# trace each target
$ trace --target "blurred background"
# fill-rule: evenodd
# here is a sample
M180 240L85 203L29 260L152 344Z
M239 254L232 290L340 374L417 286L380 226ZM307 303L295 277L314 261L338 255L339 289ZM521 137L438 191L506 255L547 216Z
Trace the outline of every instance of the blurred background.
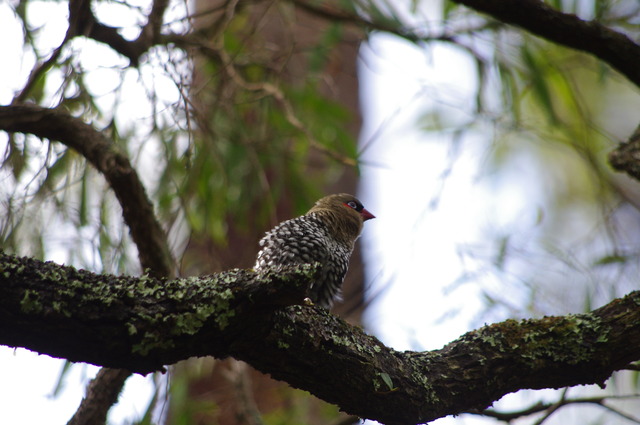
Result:
M637 128L640 90L597 58L548 42L449 1L289 1L247 2L207 0L169 2L158 41L140 55L127 55L89 37L68 37L69 3L58 1L7 1L0 3L0 103L25 102L64 109L98 128L131 157L165 230L179 276L201 275L237 267L251 268L262 234L280 221L305 212L319 197L332 192L354 192L377 218L367 222L343 289L344 301L332 311L398 350L436 350L471 329L500 320L586 312L638 288L639 184L611 170L606 155ZM103 177L76 152L59 143L20 134L0 133L0 246L4 251L68 264L101 273L140 274L137 251L122 220L121 209ZM179 362L168 374L130 378L108 421L112 424L333 424L358 422L332 406L233 360L203 358ZM97 368L6 347L0 347L0 424L64 423L72 416ZM605 389L586 387L509 394L494 406L497 412L518 412L542 402L567 406L512 417L510 423L640 424L638 372L616 372ZM635 0L547 1L553 7L640 38L640 4ZM93 1L88 8L98 23L115 28L124 40L135 40L151 9L150 1ZM437 423L500 423L489 413L440 419Z

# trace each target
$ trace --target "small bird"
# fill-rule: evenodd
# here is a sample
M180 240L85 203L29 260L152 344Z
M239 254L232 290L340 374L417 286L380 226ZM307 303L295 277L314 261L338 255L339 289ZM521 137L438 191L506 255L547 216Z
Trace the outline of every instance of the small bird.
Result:
M355 242L362 230L364 221L375 218L375 216L365 209L360 201L352 195L343 193L330 195L322 198L304 215L282 222L267 233L259 243L262 248L258 254L254 268L257 270L287 265L310 263L320 263L321 269L318 279L312 285L309 296L312 302L327 309L331 308L334 301L340 297L340 289L347 271L349 261Z

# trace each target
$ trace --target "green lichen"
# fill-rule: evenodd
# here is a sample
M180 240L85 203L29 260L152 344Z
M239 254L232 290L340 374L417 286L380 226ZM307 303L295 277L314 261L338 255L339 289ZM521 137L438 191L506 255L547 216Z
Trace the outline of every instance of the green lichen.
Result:
M34 291L30 290L26 290L20 304L22 312L28 314L38 314L42 312L44 308L42 304L38 293Z
M440 355L430 352L423 352L413 356L409 356L405 358L411 363L407 370L411 370L410 374L411 380L422 388L421 393L423 395L424 403L425 409L429 409L441 402L432 384L429 380L424 365L429 363L429 359L437 358Z
M135 325L131 323L127 323L126 325L128 333L131 336L136 335L138 331Z
M132 352L144 356L148 355L152 350L157 349L161 349L161 350L174 348L175 344L173 340L164 337L159 335L155 332L145 332L145 333L141 341L137 343L132 346Z
M232 305L234 294L228 283L237 281L237 276L226 274L204 278L193 277L184 279L178 279L168 282L156 281L152 279L146 281L144 288L137 282L134 293L142 291L147 298L158 298L172 300L179 305L178 311L168 314L166 312L149 315L143 310L137 312L136 316L126 325L130 335L140 335L140 323L146 329L138 341L132 347L133 352L143 355L147 355L155 349L169 349L175 346L175 338L198 333L205 325L214 324L220 330L224 330L229 324L236 313ZM210 284L202 281L207 278L211 280Z
M382 384L380 381L380 380L374 378L372 382L373 386L374 392L378 393L381 392Z
M354 344L350 341L348 337L335 334L331 334L330 336L333 343L337 345L346 347L350 347Z
M533 368L538 361L552 359L557 362L575 364L592 359L596 344L607 340L609 330L598 317L590 314L581 314L558 317L551 317L535 320L526 320L521 322L510 320L485 327L474 333L471 340L478 339L501 353L510 353L518 349L522 358L527 360Z
M230 302L235 298L230 288L218 293L218 297L214 300L214 304L211 306L211 310L207 310L209 315L210 314L215 311L216 313L215 321L217 324L220 330L224 330L228 325L231 318L235 316L235 311L230 308Z

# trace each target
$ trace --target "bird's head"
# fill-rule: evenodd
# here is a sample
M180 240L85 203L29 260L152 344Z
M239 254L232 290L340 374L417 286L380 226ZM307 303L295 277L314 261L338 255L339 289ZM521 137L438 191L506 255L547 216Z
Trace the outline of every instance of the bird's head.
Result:
M307 214L314 213L321 217L327 226L332 230L333 236L339 239L352 244L358 237L362 229L364 221L375 218L375 216L365 209L360 201L353 195L343 193L341 194L335 194L324 197L317 201Z

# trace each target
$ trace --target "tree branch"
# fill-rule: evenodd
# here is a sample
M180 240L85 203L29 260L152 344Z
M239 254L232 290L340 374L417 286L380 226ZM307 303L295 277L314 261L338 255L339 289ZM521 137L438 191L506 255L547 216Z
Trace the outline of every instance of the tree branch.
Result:
M139 259L142 268L148 270L151 275L158 277L173 276L174 263L166 240L166 236L155 216L152 205L136 172L131 165L126 155L118 150L116 146L100 132L64 111L44 108L33 105L15 105L11 106L0 106L0 130L34 134L35 136L59 141L79 152L105 177L116 196L122 208L124 221L128 226L133 240L137 247ZM92 383L78 410L68 423L74 425L103 423L110 406L103 403L115 402L129 373L111 369L98 374ZM112 394L114 397L104 397L103 394ZM101 391L90 391L99 387Z
M348 413L390 424L421 423L448 415L485 408L504 394L525 388L551 388L604 382L613 372L640 358L640 346L628 342L640 340L640 291L632 293L590 313L520 321L510 320L471 331L439 350L428 352L399 352L383 345L375 338L319 308L295 306L280 308L301 301L313 276L313 268L306 266L261 275L247 270L234 270L206 277L162 281L145 276L141 278L100 275L30 259L0 255L0 344L23 347L55 356L143 373L162 370L163 366L193 356L234 357L245 361L258 369L335 404Z
M120 35L117 28L104 25L95 18L90 6L92 0L69 0L70 21L69 32L71 36L85 36L110 46L113 50L128 58L132 66L137 67L141 56L157 42L163 22L164 13L169 4L168 0L155 0L149 14L147 23L142 27L141 32L136 40L129 41Z
M640 127L639 125L626 143L622 143L608 155L609 162L614 169L625 172L630 176L639 181L640 181Z
M638 398L638 395L621 396L609 395L598 397L586 397L566 398L566 388L560 399L555 402L545 402L539 401L529 407L516 411L506 412L489 409L482 411L472 411L467 413L480 416L490 417L505 422L510 422L520 418L542 412L553 413L562 407L575 404L590 404L600 406L609 409L605 402L614 399L625 399ZM625 414L618 411L615 413L625 415ZM545 414L544 418L551 416ZM626 416L627 420L630 417Z
M455 2L490 16L502 23L516 25L533 34L558 44L591 54L610 65L640 88L640 69L637 65L640 54L640 46L624 34L609 28L596 21L585 21L574 15L561 12L539 0L452 0ZM421 35L410 29L390 25L384 22L370 21L352 12L324 5L319 6L306 0L289 0L302 9L320 17L334 21L345 22L374 31L385 31L399 36L411 41L436 41L455 42L455 33L432 36Z
M624 34L613 30L595 21L585 21L574 15L558 11L542 1L538 0L453 0L453 1L489 15L502 22L518 26L536 35L558 44L569 47L592 54L610 65L640 88L640 68L637 64L640 57L640 46Z
M105 424L109 409L115 404L127 378L132 374L129 371L121 369L114 369L102 367L98 372L95 378L90 382L85 395L78 409L70 420L66 425Z
M25 347L57 357L116 368L122 368L142 374L162 370L164 366L192 356L214 355L226 358L229 347L243 330L245 320L250 322L276 308L302 302L306 295L306 287L313 274L313 267L300 267L281 274L271 273L260 275L252 271L234 270L206 277L168 280L147 276L137 277L102 275L28 258L10 256L0 252L0 320L4 325L0 331L0 344Z
M45 138L58 141L77 151L83 156L100 172L104 175L123 209L123 217L130 230L132 238L138 249L140 262L143 269L149 269L154 277L172 276L173 261L166 242L166 237L154 214L153 207L146 194L145 190L127 156L104 135L78 118L73 117L63 110L45 108L33 105L15 105L13 106L0 106L0 131L32 134L40 138Z

